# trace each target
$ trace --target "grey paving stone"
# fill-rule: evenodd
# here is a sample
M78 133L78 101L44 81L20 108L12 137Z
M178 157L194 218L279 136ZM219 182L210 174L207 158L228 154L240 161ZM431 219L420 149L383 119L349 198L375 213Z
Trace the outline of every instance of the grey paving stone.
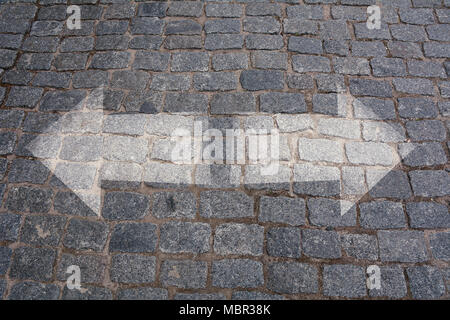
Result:
M245 12L247 16L276 16L281 17L281 12L282 10L280 5L278 4L266 3L250 3L246 6L246 10Z
M406 270L409 279L410 287L413 298L418 299L437 299L441 297L445 294L445 285L440 270L435 268L431 266L416 266L412 267L408 267Z
M406 67L402 59L398 58L386 58L376 57L371 60L371 64L373 75L378 77L397 76L406 76Z
M86 97L86 92L82 90L73 90L61 91L50 91L45 94L40 104L39 111L63 111L80 110Z
M406 204L406 211L409 217L410 223L411 228L447 228L450 224L450 215L447 206L439 203L433 202L411 202Z
M142 138L119 136L108 136L103 139L104 147L104 159L116 161L130 161L139 163L143 163L145 161L148 150L148 142L146 139Z
M372 229L387 229L404 228L407 224L405 215L401 203L394 202L390 201L372 201L374 202L362 203L360 205L360 224L363 228Z
M262 50L260 51L252 52L251 59L253 67L260 69L270 69L283 70L287 70L288 57L287 53L273 52Z
M327 21L319 22L320 28L320 35L322 39L329 40L346 40L350 39L350 35L347 24L345 21L341 20L331 20Z
M96 216L100 210L100 202L98 197L87 194L83 195L79 193L78 195L72 192L58 192L55 197L54 206L55 210L60 213L65 214L80 216Z
M424 235L422 231L378 231L378 237L380 252L380 257L382 261L405 262L423 262L428 260L428 256L426 250Z
M425 1L427 0L412 0L414 8L415 7L429 7L431 8L436 7L440 7L441 5L441 1L437 0Z
M297 5L293 6L288 6L286 9L287 16L290 18L300 18L303 20L320 20L324 18L323 8L320 6L300 5Z
M174 221L165 223L160 226L160 250L167 253L196 253L196 254L208 252L210 249L209 240L211 233L211 228L209 224L203 223L177 222ZM175 233L179 236L174 237Z
M136 253L153 252L156 250L157 242L156 225L149 223L122 223L115 225L109 243L109 252L115 252Z
M138 287L140 288L124 289L120 289L117 294L117 299L120 300L168 300L168 290L160 288L144 287Z
M339 163L343 162L343 148L341 144L332 140L324 139L317 139L299 138L298 142L299 144L299 157L301 160L312 161L322 161L335 163Z
M180 288L192 289L205 288L207 280L207 270L208 272L207 262L203 261L179 260L167 260L162 262L160 280L161 284L166 287L173 286Z
M331 196L340 194L340 172L338 168L326 166L307 164L294 164L294 178L293 189L296 194L305 194L315 196Z
M370 75L370 70L369 62L366 58L343 57L333 57L333 65L336 72L340 74L357 75Z
M358 57L382 57L386 55L386 49L385 45L381 42L375 41L371 42L361 41L354 41L351 43L351 47L352 55Z
M349 142L345 144L346 154L350 162L354 164L377 165L391 165L394 160L392 150L388 145L383 143L367 142Z
M260 95L260 111L270 113L302 113L307 111L307 108L305 100L304 95L299 93L284 93L275 92L271 93L264 93Z
M106 85L108 81L108 74L106 71L92 70L86 71L81 71L74 74L72 82L74 88L96 88L103 85Z
M399 154L402 159L403 163L411 167L432 166L441 164L445 164L448 160L444 150L440 143L434 142L424 143L407 143L398 145L399 150Z
M99 252L102 251L106 243L109 230L107 223L84 220L76 219L71 219L68 225L66 234L64 238L63 243L65 247L80 250L91 250Z
M202 28L202 26L198 23L192 20L177 20L173 21L168 21L168 22L165 29L165 34L169 35L176 34L182 34L186 35L201 34Z
M13 252L10 248L6 247L0 246L0 275L6 275L8 269L10 264L12 253Z
M269 222L282 223L297 226L305 224L305 201L299 198L275 197L269 197L263 196L260 200L259 215L258 219L262 222Z
M276 121L281 132L289 132L304 131L313 128L313 124L312 119L309 115L290 115L278 114L276 117Z
M438 110L435 102L434 102L429 98L399 98L398 101L399 101L398 110L400 116L404 118L436 118L438 114Z
M449 248L450 233L448 232L441 232L437 233L433 233L430 237L430 246L432 254L432 255L435 259L440 260L449 261L450 259L450 246Z
M440 82L439 85L440 92L442 97L447 98L449 98L450 96L450 82Z
M422 49L421 48L419 44L411 42L395 41L390 41L389 43L388 41L388 46L389 50L393 57L408 58L419 58L423 57Z
M206 191L200 193L200 216L207 218L237 218L250 217L254 216L253 207L253 198L252 198L241 192L233 191Z
M8 297L9 300L58 300L60 293L60 289L57 285L53 284L45 284L29 281L25 281L16 283L10 290Z
M81 288L86 290L76 290L78 289L71 290L66 287L64 287L61 300L112 300L113 296L111 291L107 288L92 286L87 286Z
M12 154L15 148L16 140L17 142L17 137L15 133L11 132L3 132L1 133L0 134L0 155L5 155Z
M116 134L125 134L135 136L139 136L145 134L145 126L147 121L146 117L139 114L132 114L116 113L114 114L110 114L104 117L103 132L111 133Z
M138 15L141 16L161 17L165 17L168 6L168 4L167 3L155 2L148 2L150 3L145 3L139 4L138 9Z
M241 17L242 13L243 13L242 6L238 4L218 3L208 3L205 7L205 12L207 17Z
M244 53L226 53L222 54L217 54L212 57L212 65L215 71L231 70L244 69L248 68L248 56Z
M292 55L292 67L295 72L303 73L308 72L331 72L330 61L328 58L319 56L305 55Z
M241 73L240 80L241 84L244 89L252 91L263 90L271 90L282 89L284 86L284 77L283 73L279 71L259 70L245 70Z
M324 44L323 44L325 52L327 53L345 56L349 54L349 47L347 43L342 41L336 40L324 40Z
M189 192L157 192L152 195L152 215L158 218L194 218L196 213L196 200L193 193Z
M62 40L60 47L61 52L83 52L92 50L94 47L94 38L92 37L70 37Z
M405 130L399 123L379 122L368 121L363 123L363 129L362 131L364 140L369 141L392 142L401 142L406 140Z
M172 72L179 72L202 71L208 71L209 55L205 52L181 52L172 54L171 69ZM158 71L163 71L162 69ZM167 58L168 61L168 55Z
M315 78L317 83L317 86L319 91L330 92L337 92L335 93L343 92L347 89L346 88L344 76L340 75L339 75L318 74Z
M58 37L49 36L41 37L33 36L29 36L31 37L26 38L23 43L22 46L22 50L26 51L27 52L49 52L53 53L56 52L58 45L59 41Z
M399 25L391 25L390 28L392 35L392 37L396 40L405 41L418 42L422 42L427 40L427 36L426 35L425 30L422 26L398 24Z
M172 3L171 3L169 7L168 6L167 15L170 16L180 16L199 17L202 15L203 3L200 1L191 2L191 1L179 1Z
M359 139L361 135L360 132L360 122L358 121L344 119L326 118L322 118L318 120L318 132L324 135L330 136L339 137L350 139Z
M404 93L428 95L434 95L434 88L433 84L430 80L417 78L413 79L401 78L396 78L392 80L396 91ZM409 98L404 98L407 99Z
M157 35L162 34L165 22L162 20L156 17L135 17L137 18L132 18L131 23L130 30L132 34L146 34Z
M238 92L234 93L219 93L212 96L211 103L211 114L243 114L252 112L256 112L256 101L254 96L250 93L243 93Z
M352 265L325 265L323 268L323 285L324 295L336 297L359 298L366 296L366 287L365 272L363 267Z
M0 63L0 68L9 68L13 66L17 56L17 51L14 50L0 49L0 56L1 54Z
M370 169L366 171L366 177L370 195L375 198L405 199L407 199L412 196L412 192L408 180L406 173L402 171L398 170L384 170Z
M102 213L103 217L109 220L133 220L142 218L148 214L149 208L149 200L147 196L136 193L124 192L110 192L105 195L103 208Z
M193 85L196 90L201 91L228 91L237 89L238 81L236 75L232 72L206 72L204 73L195 73L193 77Z
M446 131L444 126L442 122L437 120L422 120L418 121L410 121L406 122L406 128L408 133L410 137L413 141L421 141L425 140L432 141L444 141L446 137Z
M231 223L223 224L216 227L214 239L214 250L217 254L224 255L234 254L259 256L263 254L264 231L263 227L256 225L251 225Z
M397 299L405 297L407 293L407 287L402 267L394 266L380 266L381 282L381 289L369 289L369 296L374 297L380 297L397 298Z
M29 84L33 77L33 73L23 70L10 70L5 72L2 78L2 83L6 84L19 85L25 85ZM6 94L6 90L3 86L2 88L2 92L0 95L0 100L2 101Z
M153 256L136 255L126 254L113 255L111 262L110 277L113 282L124 283L133 283L137 284L146 283L151 283L155 281L156 258Z
M261 262L245 259L226 259L222 260L214 261L212 265L212 287L229 288L254 288L262 286L264 282L263 270L263 266Z
M407 64L408 66L408 71L410 75L418 77L428 77L432 78L437 77L442 78L446 78L446 73L443 67L442 63L434 61L408 60Z
M343 193L353 195L364 194L367 192L367 188L365 185L364 172L363 168L357 167L351 167L345 166L347 167L342 167L342 183Z
M87 53L60 53L56 58L54 62L55 68L59 71L84 70L86 66L88 55ZM35 83L36 79L32 82ZM45 75L47 73L41 73Z
M21 216L16 214L8 213L3 213L1 214L0 215L0 241L16 241L18 237L21 224Z
M428 42L424 43L424 48L425 56L429 57L440 58L449 58L450 56L449 52L450 48L449 44L436 42Z
M55 36L60 35L63 29L63 23L59 21L35 21L32 25L30 33L30 35L35 36Z
M166 74L155 74L152 79L151 85L151 89L159 91L184 91L189 90L191 83L191 77L188 75L184 75L172 74L168 73Z
M77 189L89 189L93 186L95 178L96 173L96 169L93 165L88 165L77 163L61 162L56 165L54 171L50 181L50 185L55 187Z
M100 184L103 189L135 189L139 187L141 182L142 172L142 167L137 164L132 163L116 162L107 162L102 165L100 172Z
M347 115L347 105L348 101L346 96L332 93L328 93L326 94L314 94L312 99L313 107L313 112L317 113L337 116L344 117Z
M37 161L30 160L24 159L17 159L12 161L9 172L8 177L8 181L12 183L28 182L38 184L42 184L46 181L49 174L49 170L44 163Z
M161 108L163 95L161 93L152 91L146 91L148 92L138 93L134 92L131 94L129 94L124 102L125 108L127 112L138 112L142 113L153 114L157 113Z
M99 22L96 26L95 31L96 35L119 35L124 34L126 33L128 28L129 22L125 20L108 20L104 21L99 21Z
M276 34L280 32L281 26L278 20L274 17L251 17L247 16L243 21L243 28L244 32L257 33Z
M267 253L271 256L277 257L298 258L301 256L301 233L299 229L290 227L275 227L269 229L267 233L266 239L267 243Z
M112 52L99 52L94 55L90 64L90 69L103 69L107 70L112 69L119 69L128 68L130 61L130 57L131 57L129 52L124 52L114 51Z
M85 283L102 283L104 278L106 265L106 260L104 257L97 255L81 255L63 254L60 258L58 264L56 277L61 281L66 281L71 274L66 272L70 266L75 265L80 266L81 282L83 288Z
M17 63L18 69L29 70L50 70L52 62L54 58L54 54L50 53L35 53L31 54L25 53L19 59Z
M284 44L283 43L283 37L280 35L258 34L251 34L246 36L245 41L245 45L247 49L268 50L277 50L282 48Z
M203 165L199 164L201 165L197 165L195 176L195 181L196 185L202 188L236 188L240 186L241 167L233 165Z
M418 170L409 172L411 183L415 196L432 197L445 196L450 194L450 175L447 171L439 170Z
M318 271L315 266L303 263L293 262L271 262L268 267L268 281L267 286L272 290L278 293L288 294L307 293L316 293L318 290Z
M357 259L378 260L378 246L377 239L374 235L360 234L349 234L345 233L340 235L340 243L347 256Z
M0 37L0 48L7 49L19 49L23 39L23 35L15 34L1 34Z
M52 249L42 248L21 247L14 250L14 256L11 263L9 274L10 278L23 280L28 279L38 281L50 281L53 276L53 267L56 256L56 251Z
M307 202L309 213L309 220L312 225L329 227L350 226L356 226L356 206L351 202L343 200L336 200L321 198L310 198Z
M43 89L41 88L23 87L19 87L13 86L10 90L8 97L4 105L8 107L13 107L34 108L40 99L43 93Z
M113 88L120 89L134 90L141 91L145 88L150 77L146 72L136 71L115 71L112 76L112 78L109 85Z
M17 187L11 187L8 193L8 197L5 204L8 209L15 212L47 213L51 207L51 203L53 196L53 192L49 189L37 188L22 186Z
M193 184L192 177L193 165L182 165L167 163L152 162L145 166L144 171L144 182L146 186L157 188L185 188Z
M336 232L332 231L319 230L313 229L303 229L302 232L302 250L303 254L309 257L313 258L332 259L336 259L341 257L341 249L340 245L339 236Z
M235 34L240 33L241 29L241 24L240 20L226 18L228 19L221 19L209 20L205 21L204 27L207 34L214 33L231 34Z
M33 245L48 246L58 246L63 233L66 222L66 218L58 216L46 215L37 215L35 216L28 216L25 218L21 233L21 242Z
M130 40L129 44L129 48L132 49L151 49L155 50L159 49L163 41L163 38L159 36L145 35L141 35L139 36L135 36Z
M388 25L384 23L381 24L381 28L379 29L374 29L372 30L368 29L366 24L365 22L363 23L358 23L354 24L354 27L356 39L361 40L365 39L372 40L389 40L392 38L390 32Z
M92 136L71 136L64 138L62 148L60 154L60 158L64 160L75 161L84 161L82 162L94 161L100 159L102 155L102 137Z
M355 95L377 97L383 97L387 98L392 97L392 89L389 83L385 81L381 81L366 79L350 79L350 90L351 94Z
M450 41L449 31L450 31L448 24L434 24L436 25L427 26L426 29L428 36L430 40L441 41Z
M132 3L114 3L105 8L104 17L107 19L119 19L130 18L134 16L136 8L136 5Z

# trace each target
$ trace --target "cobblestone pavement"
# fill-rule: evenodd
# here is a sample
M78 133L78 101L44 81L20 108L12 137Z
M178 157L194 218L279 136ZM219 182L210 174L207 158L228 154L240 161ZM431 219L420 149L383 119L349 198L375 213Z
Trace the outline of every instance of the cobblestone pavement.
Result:
M0 1L0 203L0 299L318 299L341 298L447 299L450 276L449 154L450 104L450 0L233 0L200 1L42 0ZM278 166L265 175L266 164L251 162L251 129L273 129L265 142L278 146L279 155L265 158ZM220 164L220 155L235 155L222 135L228 129L241 129L247 142L245 162ZM175 162L172 154L181 141L205 146L210 162ZM81 29L70 29L67 24L69 4L81 8ZM378 4L381 9L381 28L369 29L367 7ZM80 267L81 289L68 289L69 266ZM175 129L183 129L187 135L174 140ZM367 271L379 266L379 280L371 281L376 274Z

